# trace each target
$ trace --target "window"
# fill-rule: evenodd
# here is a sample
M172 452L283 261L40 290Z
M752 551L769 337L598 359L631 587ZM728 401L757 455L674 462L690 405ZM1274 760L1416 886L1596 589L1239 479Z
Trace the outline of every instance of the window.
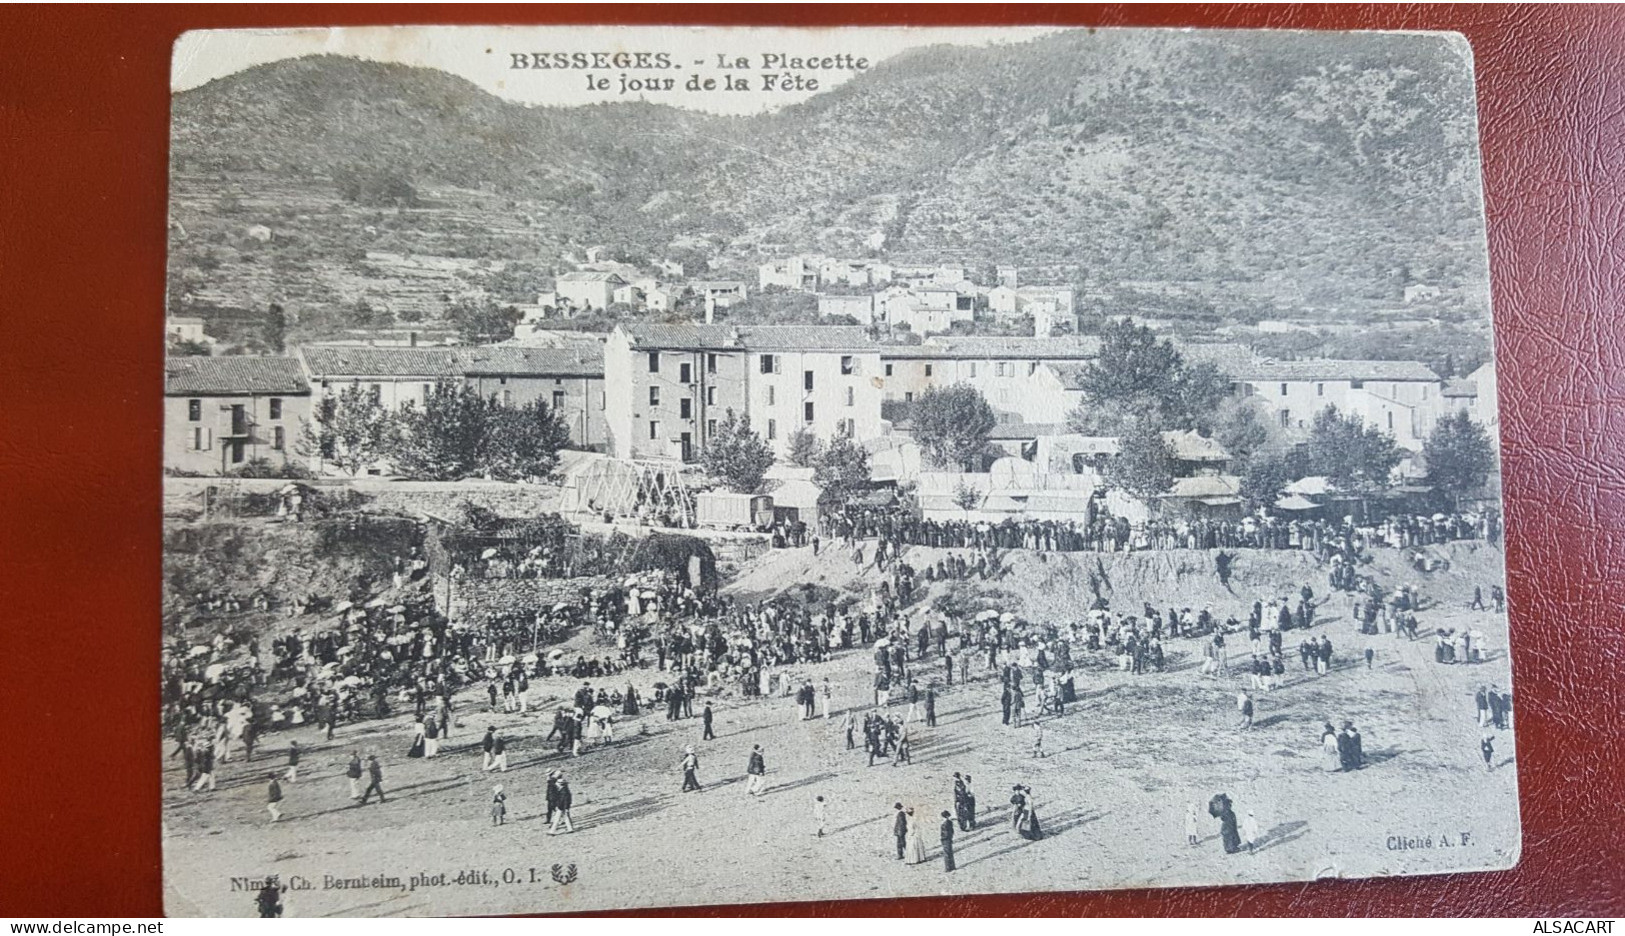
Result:
M1252 396L1255 390L1254 385L1250 383L1245 383L1243 386L1243 396Z
M804 403L804 423L809 424L814 423L814 404L811 400Z
M931 377L933 374L933 365L929 363L924 365L924 375L927 377Z
M767 422L767 440L775 440L777 436L776 420L770 418Z
M657 386L650 386L648 395L649 399L649 405L652 407L658 407L660 404L660 388Z
M680 418L686 420L692 418L692 399L684 397L679 400L679 411Z
M511 406L513 401L512 396L512 391L505 388L502 392L502 401L504 406Z
M692 382L692 365L686 362L679 365L679 382L684 384Z
M893 365L889 363L884 365L884 375L888 377L893 376Z
M850 355L842 355L841 360L840 367L842 375L847 376L853 375L856 371L854 357Z
M422 385L422 391L424 399L426 400L431 396L432 390L432 385L427 383Z
M849 386L845 390L845 405L851 407L855 405L855 388Z
M706 357L706 366L707 372L713 374L717 372L717 355L713 353L708 353Z
M206 429L202 427L194 427L193 432L193 450L200 451L206 450L209 447L207 443Z
M202 401L199 399L193 399L188 401L188 420L194 422L201 421L202 415Z
M1283 428L1289 428L1291 424L1290 411L1286 409L1279 410L1279 416L1280 426Z
M973 379L977 377L977 363L973 361L968 363L968 376Z
M914 393L911 391L904 393L904 402L913 402L914 398Z
M1316 388L1317 396L1324 397L1325 384L1323 383L1317 383Z
M659 422L655 420L651 420L649 423L649 438L652 440L657 440L659 436Z
M271 398L269 401L269 418L275 420L280 420L282 417L282 404L283 402L281 398Z
M1393 411L1389 411L1386 415L1387 419L1387 430L1392 431L1394 427Z
M507 377L499 377L499 385L505 386L507 383Z
M285 428L281 426L275 426L273 430L272 449L278 451L282 451L285 447Z
M1280 396L1284 397L1288 395L1288 384L1284 382L1279 385L1279 392Z
M767 405L772 406L776 404L776 396L775 387L770 384L767 388Z
M814 388L814 372L810 370L806 370L804 373L804 391L812 391Z
M373 400L377 402L381 400L382 385L378 383L374 383L370 385L370 392Z
M554 390L552 393L552 407L555 412L563 409L565 405L566 393L562 390Z
M658 373L660 369L660 353L657 351L652 351L648 353L648 371L651 373Z
M607 408L607 391L601 391L599 409L602 410Z
M706 404L709 406L715 406L717 389L714 385L706 388Z
M1364 385L1364 381L1359 379L1351 379L1350 384L1351 389L1363 389Z
M231 443L231 461L234 463L241 463L244 459L245 446L241 440L233 440Z
M708 437L715 435L717 430L717 420L713 419L707 420L707 433Z
M759 359L760 365L760 373L765 374L778 373L778 366L775 356L771 354L762 354Z

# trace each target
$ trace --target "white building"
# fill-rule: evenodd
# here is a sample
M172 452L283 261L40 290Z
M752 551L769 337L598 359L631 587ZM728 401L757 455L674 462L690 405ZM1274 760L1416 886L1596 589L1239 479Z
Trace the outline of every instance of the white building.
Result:
M695 461L729 409L748 418L752 427L782 456L788 454L790 437L803 426L825 440L842 432L860 440L879 435L883 380L879 349L864 328L851 326L635 325L619 325L608 339L605 351L606 408L611 454L623 458Z
M616 288L627 285L616 273L588 271L573 271L558 276L554 284L558 300L569 303L580 309L605 309L613 302Z

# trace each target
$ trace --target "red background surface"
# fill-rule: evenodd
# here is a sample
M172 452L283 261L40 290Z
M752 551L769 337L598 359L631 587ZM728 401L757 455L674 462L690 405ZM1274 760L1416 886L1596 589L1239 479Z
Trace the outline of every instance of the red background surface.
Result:
M1011 7L451 8L447 7L7 8L0 10L0 602L0 745L0 915L156 915L161 913L157 713L160 558L160 400L170 42L186 28L386 22L687 22L757 24L1055 24L1461 30L1475 49L1497 326L1524 844L1522 864L1507 873L1254 887L810 903L715 908L714 914L1174 914L1625 915L1625 613L1625 191L1625 11L1618 7L1360 6L1333 7Z

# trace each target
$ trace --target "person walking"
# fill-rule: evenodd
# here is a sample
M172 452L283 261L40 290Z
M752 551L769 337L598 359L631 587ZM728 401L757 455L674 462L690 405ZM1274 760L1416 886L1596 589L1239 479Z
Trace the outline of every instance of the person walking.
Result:
M493 751L496 742L494 726L488 726L487 730L481 741L481 746L483 754L482 771L491 771L493 764Z
M275 879L267 879L255 898L256 910L260 918L279 918L283 915L284 906L281 899L281 892L278 883Z
M297 782L298 769L301 753L297 741L290 741L287 757L287 765L284 779L289 783Z
M822 717L827 721L831 716L832 692L832 687L828 677L824 677L820 689L820 696L822 708Z
M381 766L377 760L376 755L368 755L367 762L367 772L369 779L369 784L365 789L360 800L360 805L365 805L369 802L371 794L375 791L378 793L379 803L383 804L385 800L384 790L381 785L383 777Z
M546 811L543 824L551 825L557 810L557 797L559 780L562 775L561 771L554 769L549 772L545 790L546 804Z
M1494 742L1494 734L1487 732L1483 734L1480 745L1481 753L1487 771L1493 770Z
M353 751L345 772L349 783L351 800L359 800L362 795L362 788L360 782L363 772L362 762L358 752Z
M1197 808L1195 803L1187 803L1187 809L1185 819L1185 829L1188 846L1195 846L1199 843L1198 830Z
M856 724L855 713L849 709L844 716L842 728L845 736L845 740L846 750L850 751L855 749L855 734Z
M271 816L271 822L279 822L281 818L281 805L283 798L283 793L275 772L267 775L268 781L267 800L267 809Z
M685 747L685 754L681 762L681 767L683 771L683 780L681 792L700 791L701 786L697 778L698 759L692 746Z
M215 749L213 744L206 742L200 745L196 758L197 766L197 777L192 790L200 792L206 787L211 793L216 789L215 770Z
M560 834L560 826L562 822L565 833L573 833L573 824L571 820L571 807L573 803L573 794L566 779L560 771L555 796L555 808L554 817L548 834L553 835Z
M827 804L823 795L817 795L814 800L813 807L813 818L816 829L815 837L821 838L825 836L825 832L827 821Z
M746 790L746 794L761 795L765 792L765 758L761 750L761 746L757 743L753 748L748 760L747 769L748 780Z
M486 770L496 769L500 772L506 772L508 768L506 740L497 736L492 743L490 761L490 766Z
M1248 730L1253 727L1254 703L1250 694L1242 689L1237 695L1237 707L1240 714L1240 722L1237 730Z
M714 740L715 736L713 728L713 722L714 716L713 711L709 702L704 705L702 712L702 722L703 728L702 737L702 741Z
M1034 721L1034 727L1035 731L1031 754L1035 758L1043 758L1047 756L1044 747L1044 733L1042 723Z
M936 715L936 695L933 688L928 686L924 697L925 717L925 722L927 727L934 728L937 726Z
M943 855L945 872L952 872L956 870L953 847L955 832L955 824L954 819L948 811L944 810L940 813L942 821L939 826L939 838Z
M908 818L901 803L897 801L894 805L894 818L892 828L896 849L896 859L903 860L905 856L908 828Z

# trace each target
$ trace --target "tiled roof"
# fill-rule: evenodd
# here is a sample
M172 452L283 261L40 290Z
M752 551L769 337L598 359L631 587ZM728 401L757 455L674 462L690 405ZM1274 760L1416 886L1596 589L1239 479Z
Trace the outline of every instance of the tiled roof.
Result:
M460 349L458 354L466 374L479 375L602 376L604 371L602 347L593 345L578 344L563 348L534 348L503 346Z
M1467 398L1473 398L1479 396L1476 382L1469 379L1461 378L1447 381L1443 389L1444 397Z
M573 271L560 274L555 281L584 282L623 282L617 274L610 272L588 271Z
M1264 360L1228 371L1235 379L1255 381L1364 380L1409 381L1438 381L1439 377L1423 363L1408 361L1330 360L1274 361Z
M582 343L563 348L496 346L439 348L307 347L301 353L311 373L318 377L344 376L365 377L459 377L468 375L543 376L601 376L603 372L602 350Z
M234 356L213 357L192 356L167 358L165 364L165 393L169 395L238 395L279 393L293 395L309 393L309 387L296 360L290 357L276 356Z
M929 338L921 345L889 346L882 352L885 357L909 358L1042 359L1060 360L1093 358L1099 355L1100 345L1099 339L1089 336L1063 337L992 337L986 336L944 337Z
M313 377L352 376L381 376L446 377L462 376L453 348L398 348L325 346L304 348L299 352Z
M683 325L632 324L619 326L631 339L634 345L647 348L688 348L765 351L878 350L879 346L871 339L867 329L859 326L742 326L693 324Z

